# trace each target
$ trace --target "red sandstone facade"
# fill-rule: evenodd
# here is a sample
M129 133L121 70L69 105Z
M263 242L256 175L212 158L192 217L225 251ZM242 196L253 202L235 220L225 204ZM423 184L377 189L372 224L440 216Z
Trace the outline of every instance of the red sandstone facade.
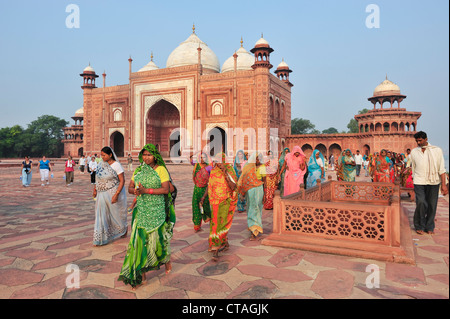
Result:
M416 147L413 137L421 113L407 111L399 105L406 97L400 93L398 86L387 79L375 88L373 96L368 99L375 107L367 113L356 115L360 133L348 134L322 134L290 135L292 83L288 79L292 71L283 60L275 71L276 77L271 71L270 54L273 50L265 39L261 38L249 54L242 46L224 63L220 73L217 58L210 48L197 37L194 29L193 34L171 53L168 59L166 68L158 68L152 58L148 64L137 72L132 72L132 58L129 58L129 84L106 87L106 74L103 74L103 87L97 88L94 82L98 76L90 65L82 72L84 101L83 106L74 117L75 125L64 129L64 155L78 156L84 153L92 154L97 153L105 146L111 146L118 156L125 156L129 153L135 157L146 143L156 144L164 157L182 155L186 158L192 153L204 148L208 143L215 153L222 150L214 144L219 140L229 156L233 157L238 149L263 151L270 149L276 153L286 147L301 146L308 157L316 148L326 156L340 153L343 149L360 150L362 154L373 153L384 148L397 152L404 152L408 148ZM391 103L389 108L382 108L385 102Z
M152 61L138 72L132 72L132 60L129 58L129 84L109 87L105 86L106 74L103 74L103 87L99 88L95 87L96 73L89 67L80 74L83 78L84 110L83 140L74 145L69 137L65 139L65 153L78 154L81 148L84 153L98 153L103 146L111 146L118 156L126 156L129 152L135 157L146 143L152 143L158 146L162 155L167 158L178 143L180 154L187 155L213 141L212 132L219 133L229 156L233 156L238 149L250 150L263 147L280 149L285 143L285 138L290 132L291 104L291 89L292 85L289 81L289 68L283 61L278 72L278 77L271 73L270 54L273 50L267 42L261 38L252 50L253 56L242 47L231 58L231 70L225 71L225 63L221 74L215 64L211 51L194 33L176 49L168 59L168 67L159 69ZM179 61L193 53L185 51L196 44L197 62ZM236 138L236 129L242 129L244 145L240 145ZM255 129L256 136L245 135L247 129ZM68 137L73 127L64 129ZM243 58L250 59L251 63L244 65ZM260 133L256 128L266 128Z

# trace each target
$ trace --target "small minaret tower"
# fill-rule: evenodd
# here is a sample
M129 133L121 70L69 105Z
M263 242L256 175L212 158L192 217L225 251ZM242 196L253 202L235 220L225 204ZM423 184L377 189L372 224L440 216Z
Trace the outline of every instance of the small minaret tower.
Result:
M283 58L282 61L278 66L275 72L275 73L278 77L281 80L287 84L291 87L294 85L289 81L289 73L293 72L292 71L284 60Z
M261 39L257 41L254 48L250 50L255 56L255 62L253 66L251 67L254 69L260 67L271 69L273 66L270 62L270 53L274 51L270 46L268 42L263 38L263 35L261 35Z
M83 77L83 86L80 87L83 89L91 89L96 88L95 84L95 80L98 76L97 74L96 76L95 70L90 66L90 62L88 66L88 67L85 68L80 76Z

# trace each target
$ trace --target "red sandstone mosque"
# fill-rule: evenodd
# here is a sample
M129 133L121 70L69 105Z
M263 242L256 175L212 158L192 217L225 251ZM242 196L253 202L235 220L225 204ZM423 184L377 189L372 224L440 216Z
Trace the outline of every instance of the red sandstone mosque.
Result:
M111 146L120 157L130 153L135 157L146 143L156 144L164 157L174 156L173 149L184 156L220 140L222 146L230 157L234 156L238 149L251 150L264 148L280 152L285 147L301 146L307 155L317 148L326 156L350 147L352 151L359 149L364 154L384 148L401 152L415 146L413 136L421 113L407 111L399 105L407 97L400 93L399 87L387 79L375 88L373 96L368 99L374 107L367 113L354 116L359 126L359 132L352 134L323 134L291 135L290 129L291 115L291 89L293 85L289 80L290 68L283 60L271 74L270 53L274 51L262 36L249 52L242 45L223 64L221 69L217 55L196 35L194 26L192 34L169 54L165 68L160 68L153 62L153 55L148 63L136 72L132 72L132 58L129 58L129 84L106 87L106 73L103 74L103 87L95 86L98 76L90 65L82 71L84 105L72 117L76 124L64 129L64 155L96 154L106 145ZM390 102L390 107L383 108L386 102ZM240 145L235 136L243 140Z

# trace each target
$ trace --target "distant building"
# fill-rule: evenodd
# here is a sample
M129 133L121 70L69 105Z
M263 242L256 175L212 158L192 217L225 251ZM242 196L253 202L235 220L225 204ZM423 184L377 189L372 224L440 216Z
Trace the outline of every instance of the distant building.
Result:
M358 150L363 154L378 152L382 149L387 149L395 152L406 153L406 149L417 147L413 137L417 128L417 122L422 113L408 111L404 108L400 108L400 103L407 97L401 94L400 88L387 78L374 89L373 96L367 99L373 104L373 108L366 113L353 116L358 123L359 133L323 134L313 134L291 135L286 138L287 144L291 149L296 145L300 146L308 157L314 149L318 149L322 154L329 157L332 153L336 155L348 148L354 153ZM389 107L384 109L385 102L389 102Z

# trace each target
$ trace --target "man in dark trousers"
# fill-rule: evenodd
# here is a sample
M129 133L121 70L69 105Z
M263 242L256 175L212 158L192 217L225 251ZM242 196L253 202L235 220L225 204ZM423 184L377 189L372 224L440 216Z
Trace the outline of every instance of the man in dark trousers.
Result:
M441 187L441 191L444 196L448 193L446 182L446 173L442 149L429 143L425 132L421 131L414 135L418 147L411 151L410 158L413 175L414 188L416 201L416 207L414 215L414 226L417 234L421 235L425 233L434 234L436 209L439 195L439 187Z

